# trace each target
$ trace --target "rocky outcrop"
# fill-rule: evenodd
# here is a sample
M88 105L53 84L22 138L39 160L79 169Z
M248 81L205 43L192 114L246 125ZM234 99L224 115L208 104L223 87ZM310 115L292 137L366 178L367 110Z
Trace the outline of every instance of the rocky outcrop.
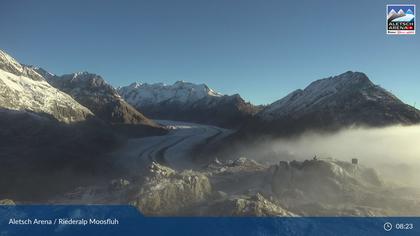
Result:
M266 168L254 161L244 158L240 158L236 160L226 163L216 162L209 165L199 172L193 171L188 171L178 172L170 168L153 162L149 169L149 173L145 179L138 196L134 204L139 208L141 212L147 215L192 215L215 216L290 216L295 215L265 198L258 191L264 188L260 182L267 178L263 172L266 172ZM251 189L255 189L255 194Z
M185 171L179 172L167 167L154 163L148 169L146 177L130 182L120 179L111 182L111 186L96 192L97 198L120 203L130 202L138 208L143 214L151 216L260 216L264 217L279 216L371 216L402 215L418 215L420 211L418 200L419 192L415 189L396 188L382 182L376 172L371 169L350 163L334 160L316 160L285 162L271 166L263 165L251 160L241 158L234 161L225 162L215 161L199 171ZM72 199L78 199L85 194L79 194Z
M16 205L14 201L10 199L1 199L0 201L0 205Z
M89 178L95 178L101 173L111 177L117 168L110 166L114 159L106 155L122 144L123 140L110 130L109 126L92 119L81 122L67 124L56 120L42 114L26 111L20 111L0 109L0 165L0 195L18 201L34 201L66 191L83 183L88 183Z
M142 213L146 215L181 215L183 210L206 200L210 195L212 189L209 180L205 175L191 171L177 172L172 169L153 162L149 169L149 173L144 182L137 198L134 202L134 205L139 208Z
M384 183L380 176L374 169L365 167L361 165L327 158L323 159L316 159L303 161L281 162L273 168L272 182L271 183L273 196L280 201L286 208L295 213L300 215L323 216L339 216L343 215L352 216L362 216L404 214L413 214L413 212L419 212L419 206L415 199L415 195L408 197L401 193L402 189L395 189L388 184Z
M351 197L357 197L357 194L365 188L380 187L382 183L377 173L372 169L362 167L358 165L330 159L319 160L315 159L301 162L297 161L288 162L282 161L275 168L272 183L272 189L275 194L281 198L285 196L297 198L317 200L324 202L339 201L343 201Z
M420 211L420 206L417 200L418 190L411 188L399 188L392 184L384 181L375 169L369 168L359 164L355 164L330 158L315 158L310 160L302 161L281 162L277 165L271 166L266 170L271 176L271 193L266 191L263 195L268 197L272 203L298 215L307 216L375 216L398 215L417 215Z
M209 216L207 215L216 216L258 216L262 217L267 216L296 216L292 213L290 211L286 210L263 197L261 194L257 193L257 194L250 196L234 196L229 198L225 200L217 201L209 206L203 214Z

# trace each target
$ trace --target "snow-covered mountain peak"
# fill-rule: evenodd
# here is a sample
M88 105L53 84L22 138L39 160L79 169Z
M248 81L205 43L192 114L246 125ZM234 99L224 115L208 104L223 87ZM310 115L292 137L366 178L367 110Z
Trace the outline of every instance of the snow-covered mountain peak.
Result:
M96 74L87 72L88 71L84 71L80 72L77 72L65 75L62 75L67 78L72 77L73 80L84 80L95 79L99 79L103 80L102 77Z
M372 86L373 84L365 74L360 72L355 72L349 71L344 73L337 76L331 77L325 79L321 79L313 82L307 87L303 90L306 92L313 93L319 93L324 91L327 92L336 92L343 89L349 88L353 85L368 86Z
M18 76L25 76L31 79L40 81L44 80L43 77L30 67L21 64L12 57L5 52L1 50L0 51L0 69Z
M205 84L198 84L182 81L178 81L171 85L160 83L151 84L145 83L133 83L126 87L118 88L119 94L131 105L141 111L147 116L157 119L166 120L173 120L193 122L217 125L223 127L236 128L243 124L244 121L248 119L261 109L249 103L247 103L237 94L229 96L221 94L211 89Z
M78 72L73 73L70 75L73 75L73 78L78 78L83 79L97 76L100 76L92 73L90 73L86 71L80 71Z
M321 103L330 97L339 94L358 92L362 93L368 99L374 99L370 95L363 93L364 89L375 87L375 86L364 73L348 71L340 75L318 80L313 82L303 90L299 89L294 91L283 98L273 103L261 112L259 116L268 120L273 119L278 116L289 114L293 112L300 112L309 109L313 106ZM381 92L387 93L386 91L378 87Z
M190 84L193 84L183 80L179 80L174 83L176 85Z
M12 57L5 52L1 50L0 51L0 69L4 70L5 71L13 73L17 72L18 73L22 73L23 69L23 66Z
M74 86L82 88L88 88L100 87L105 88L108 90L114 88L108 84L106 82L101 76L93 73L90 73L85 71L83 72L79 72L68 74L63 75L58 77L54 79L53 83L65 83L67 87L68 86Z
M204 95L205 94L211 96L219 97L224 95L217 92L210 88L205 84L196 84L184 81L178 81L174 83L173 87L177 88L178 89L186 89L198 91L202 91Z
M223 96L223 95L211 89L205 84L196 84L188 82L182 81L178 81L171 85L168 85L161 83L150 84L146 83L133 83L128 86L119 88L118 91L129 103L139 107L147 105L157 104L163 102L174 102L186 104L192 103L197 101L205 97L219 97Z
M132 83L127 87L129 87L134 89L139 87L143 84L138 82L134 82ZM119 87L116 89L120 89L123 87Z
M90 110L81 105L68 95L51 86L40 74L30 67L21 64L4 52L0 50L0 108L19 111L26 110L37 113L50 115L60 121L68 123L82 121L93 115Z

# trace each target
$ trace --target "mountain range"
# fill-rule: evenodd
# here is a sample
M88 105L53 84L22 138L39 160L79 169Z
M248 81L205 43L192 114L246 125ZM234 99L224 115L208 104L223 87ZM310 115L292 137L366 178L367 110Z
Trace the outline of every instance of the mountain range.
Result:
M115 88L108 84L101 76L86 72L80 72L58 76L39 67L23 65L4 52L0 50L0 107L11 110L32 112L38 115L48 116L65 123L80 122L93 118L109 124L136 125L158 130L163 130L153 119L185 121L215 125L239 130L236 134L245 135L274 135L279 136L299 133L308 130L334 130L350 126L384 126L396 124L414 124L420 122L420 111L404 103L388 91L375 84L363 73L349 71L340 75L315 81L304 89L299 89L267 106L256 106L244 101L240 95L223 95L203 84L196 84L180 81L172 85L139 83L134 83L128 86Z
M162 83L150 84L134 83L128 86L119 88L118 91L125 100L151 118L160 119L186 121L209 124L230 128L237 128L241 126L243 122L255 115L261 108L244 101L239 94L229 96L218 93L204 84L194 84L182 81L178 81L172 85L166 85Z
M340 75L318 80L313 82L303 90L299 89L294 91L285 97L273 103L266 107L242 127L242 131L251 135L260 134L284 135L300 133L309 130L337 130L344 127L357 126L380 127L397 124L403 124L407 125L419 123L420 119L420 111L404 103L394 95L388 91L373 83L370 80L364 73L348 71Z
M232 149L232 144L243 142L267 136L282 137L301 134L307 131L334 132L347 127L381 127L399 124L408 125L420 123L420 111L404 103L390 92L375 84L363 73L349 71L339 75L314 81L305 88L297 90L267 106L256 106L246 101L239 95L223 95L203 84L196 84L180 81L171 85L138 83L134 83L124 87L114 88L99 75L86 72L80 72L63 75L56 75L41 68L22 64L6 53L0 50L0 172L4 174L0 180L0 189L4 195L11 196L29 192L34 195L54 194L70 186L78 186L90 179L103 178L103 172L110 176L118 173L109 154L116 148L128 144L128 139L169 134L175 141L169 138L167 146L157 151L163 156L164 152L176 145L183 143L187 139L176 139L176 135L171 136L172 131L155 120L172 120L214 125L231 129L233 134L220 140L222 144L217 148ZM204 153L215 146L209 146L199 151ZM44 183L45 189L36 188L40 182ZM24 176L38 176L33 178L28 178Z
M262 150L255 147L274 138L282 138L299 137L307 132L326 133L333 133L343 129L357 127L383 127L395 125L411 125L420 123L420 111L415 108L404 103L391 93L372 82L364 73L348 71L337 76L321 79L313 82L304 89L299 89L292 92L285 97L270 104L244 123L237 131L223 140L210 145L204 145L198 148L195 153L199 160L205 160L217 156L222 159L245 154L249 156L258 156L262 158L272 158L274 154L270 149Z

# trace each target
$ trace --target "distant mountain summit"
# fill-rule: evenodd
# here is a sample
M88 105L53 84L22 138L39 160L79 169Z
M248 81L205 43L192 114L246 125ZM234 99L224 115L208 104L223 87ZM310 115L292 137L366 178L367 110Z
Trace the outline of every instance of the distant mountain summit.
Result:
M208 97L221 97L222 95L209 88L206 84L195 84L183 81L177 81L172 85L168 85L161 83L152 84L142 83L134 83L128 86L124 87L118 89L119 93L130 103L138 107L156 104L164 102L170 102L184 104L191 104L203 98Z
M23 65L18 62L8 54L0 50L0 108L19 111L28 111L44 115L50 116L61 122L69 123L83 121L93 116L92 112L88 109L80 104L67 94L51 86L41 75L31 68Z
M51 85L70 95L81 104L87 107L99 118L107 122L114 124L140 124L153 126L157 126L154 122L150 120L122 99L115 89L104 80L101 76L86 72L81 72L58 76L48 72L41 68L35 68Z
M404 103L392 94L379 86L372 83L366 75L362 73L349 71L340 75L315 81L303 90L300 89L293 92L268 106L256 115L254 119L243 128L246 132L251 133L286 134L297 133L312 129L319 130L333 130L352 125L363 126L372 126L376 127L397 124L415 124L420 122L420 111Z
M215 91L204 84L195 84L182 81L178 81L172 85L166 85L162 83L150 84L134 83L128 86L119 88L118 91L125 100L148 116L157 119L162 119L186 121L211 124L227 127L239 127L246 120L256 113L260 109L246 102L237 94L231 96L223 95Z

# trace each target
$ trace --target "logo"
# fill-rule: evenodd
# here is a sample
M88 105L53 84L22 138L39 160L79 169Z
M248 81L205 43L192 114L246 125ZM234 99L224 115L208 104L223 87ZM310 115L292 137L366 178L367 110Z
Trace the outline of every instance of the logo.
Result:
M391 4L386 6L387 10L387 34L399 35L400 34L415 34L415 26L416 28L415 21L415 4Z

